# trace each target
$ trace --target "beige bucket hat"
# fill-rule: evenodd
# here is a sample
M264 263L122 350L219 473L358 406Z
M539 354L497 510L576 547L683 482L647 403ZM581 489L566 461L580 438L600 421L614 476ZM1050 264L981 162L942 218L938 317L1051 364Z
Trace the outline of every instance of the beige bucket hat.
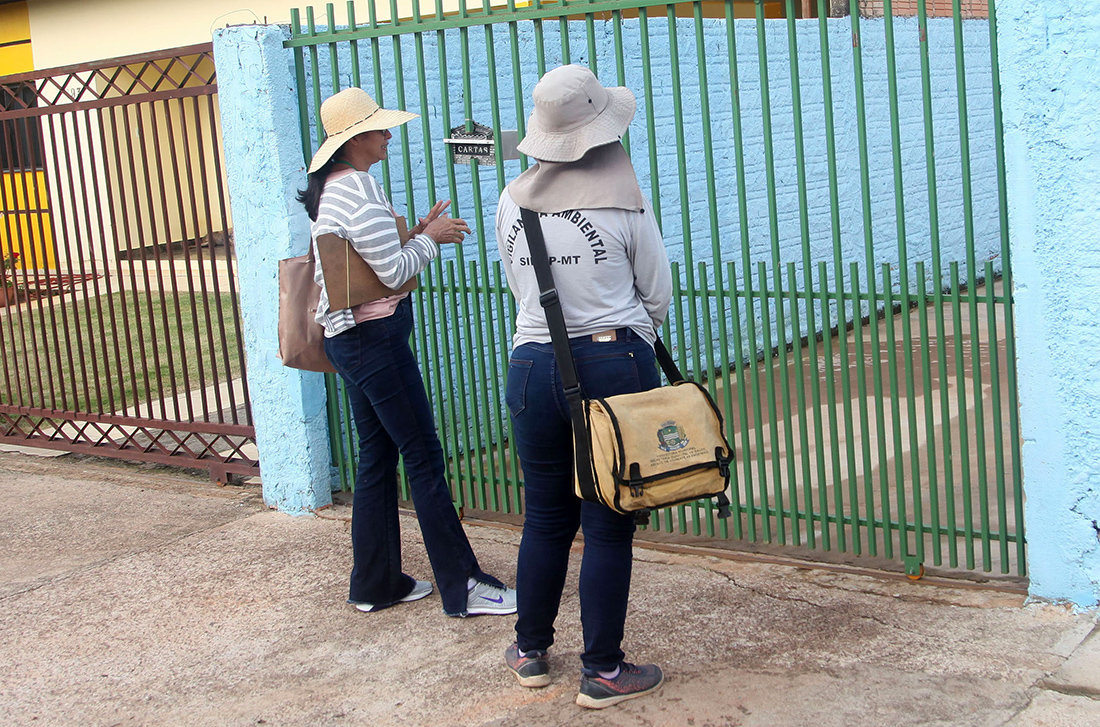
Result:
M540 79L533 91L534 109L530 116L525 138L517 147L519 151L540 161L559 162L570 162L578 160L590 149L619 141L633 119L636 109L636 101L632 92L624 87L603 87L595 75L587 67L576 65L564 65L548 72Z
M322 124L327 137L313 157L308 172L313 173L323 166L342 145L354 136L367 131L393 128L419 117L416 113L381 108L362 88L352 87L339 92L324 101L321 106L320 112Z

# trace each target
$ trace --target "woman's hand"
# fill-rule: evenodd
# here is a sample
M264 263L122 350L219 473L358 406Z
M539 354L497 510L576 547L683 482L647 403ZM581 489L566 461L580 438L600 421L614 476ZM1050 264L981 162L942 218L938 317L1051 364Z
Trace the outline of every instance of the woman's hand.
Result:
M421 234L425 232L427 225L439 217L451 204L451 200L438 200L426 216L419 218L418 223L409 230L410 235Z
M437 244L460 243L465 235L471 232L466 222L460 218L450 218L442 214L428 222L423 229L423 234L429 235Z

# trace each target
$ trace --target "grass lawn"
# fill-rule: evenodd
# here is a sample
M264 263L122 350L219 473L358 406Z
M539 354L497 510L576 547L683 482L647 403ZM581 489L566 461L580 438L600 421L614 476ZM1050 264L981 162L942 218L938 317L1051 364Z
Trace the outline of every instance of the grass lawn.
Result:
M19 312L0 313L0 343L3 353L0 370L0 403L74 411L107 413L238 377L242 369L230 294L147 295L142 291L124 291L85 300L80 290L74 293L30 302ZM149 416L143 406L140 416Z

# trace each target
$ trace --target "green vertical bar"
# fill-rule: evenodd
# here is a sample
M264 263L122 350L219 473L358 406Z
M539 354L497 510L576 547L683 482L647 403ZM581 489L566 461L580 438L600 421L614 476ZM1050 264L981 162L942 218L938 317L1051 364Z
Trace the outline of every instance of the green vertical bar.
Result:
M890 97L892 154L895 188L895 210L899 244L899 278L902 314L901 320L906 382L907 424L909 428L910 468L916 543L915 555L920 562L924 561L923 511L922 494L923 479L921 475L919 438L917 431L917 421L911 323L909 314L910 304L910 285L905 226L904 189L902 170L897 78L891 0L885 0L887 60L888 80Z
M500 511L497 496L498 485L495 470L491 462L485 463L486 457L491 457L492 440L491 422L499 408L495 406L495 411L490 409L488 391L489 387L496 391L496 386L490 387L486 364L487 358L491 368L495 369L495 348L486 355L486 349L489 345L483 333L482 324L491 323L492 312L490 307L483 307L474 327L476 352L473 356L477 362L477 390L473 393L477 398L479 406L478 426L477 430L480 439L475 448L475 455L482 468L479 472L480 491L484 500L487 486L488 488L487 506L494 511ZM469 262L469 279L474 293L482 291L482 303L488 303L487 286L479 286L478 265L473 261ZM475 208L480 209L480 200L475 199ZM483 269L488 270L487 264Z
M700 112L704 149L704 160L707 184L707 196L711 243L711 255L719 308L717 316L722 372L725 377L728 371L728 337L724 312L724 296L720 293L725 288L722 272L722 255L719 218L717 201L718 197L714 164L714 155L711 124L711 111L709 103L709 87L707 71L705 40L703 30L702 3L697 1L693 3L694 24L696 40L696 58L698 67L700 95ZM703 337L707 344L709 356L713 354L710 335ZM710 375L714 376L714 368L712 364L709 369Z
M973 393L977 475L979 494L983 570L991 571L991 548L989 530L989 514L986 505L988 479L986 470L984 424L983 392L979 343L981 339L979 327L977 265L975 249L966 83L961 10L959 0L952 0L953 13L961 163L962 167L962 181L964 228L967 252L967 297L971 344L971 373L973 377Z
M838 303L838 330L845 331L849 317L846 298L839 210L838 180L831 84L831 72L827 17L823 0L819 0L819 33L829 186L830 214L836 292ZM857 439L853 420L848 344L846 335L839 335L837 342L841 364L840 372L846 453L849 476L849 507L852 514L851 534L854 553L862 553L862 540L859 528L859 503L858 482L854 446ZM797 47L793 0L788 0L788 28L795 121L796 156L799 180L800 227L803 245L803 264L808 274L812 267L808 225L807 200ZM810 336L817 332L813 317L813 305L808 305L807 310L811 323ZM858 300L853 302L852 317L860 315ZM869 465L869 453L864 449L865 463ZM816 340L811 345L816 361ZM868 517L868 527L873 529L873 518ZM870 547L874 551L873 534L867 534L872 543ZM869 476L870 467L866 465L864 477Z
M693 265L694 260L690 219L690 194L687 176L686 147L681 80L680 76L677 25L674 5L667 5L667 11L669 34L669 55L671 71L671 92L673 104L673 116L676 139L681 228L684 244L685 273L689 320L693 323L690 327L691 351L694 371L698 372L700 367L698 329L694 322L698 320L698 314L695 296L696 290ZM678 325L678 340L682 354L685 346L685 326Z
M829 441L831 480L827 480L823 477L818 483L818 494L822 531L822 547L826 550L831 550L828 527L830 519L828 494L826 482L831 484L834 503L837 547L842 551L846 551L846 542L843 524L843 496L842 477L840 467L840 449L836 434L838 430L837 417L836 392L830 323L832 319L827 267L825 261L820 261L818 270L823 351L823 364L827 399L826 408L828 423L828 431L833 434Z
M469 424L470 418L468 414L465 392L469 391L467 380L467 370L461 363L465 356L462 347L460 333L462 329L455 325L456 332L453 352L459 363L457 370L458 385L456 398L459 405L458 425L461 431L463 473L458 487L460 494L458 502L461 507L465 503L472 504L476 502L473 478L473 467L470 461L471 450ZM450 301L449 319L457 323L465 316L465 306L460 303L464 298L464 287L460 290L456 284L455 268L456 264L454 260L447 260L447 286L454 293ZM460 262L457 266L461 271L462 267Z
M503 378L499 369L497 345L501 342L492 334L493 296L491 289L491 268L487 256L488 239L485 232L484 215L480 215L477 231L479 243L479 261L484 272L485 282L482 298L482 309L488 317L485 321L488 362L488 379L483 379L483 387L488 389L492 409L488 422L489 440L486 444L486 453L489 458L490 485L493 493L492 500L494 511L500 511L498 493L503 483L503 467L499 478L495 459L504 441L504 430L500 419L502 406L498 382ZM494 146L498 196L505 186L503 150L500 141L500 131L502 127L495 50L494 25L485 25L485 33L491 113L494 137ZM489 0L484 0L483 8L487 15L493 14ZM478 210L483 209L481 202L475 198L475 205ZM480 196L479 185L474 191Z
M868 395L866 383L866 355L864 341L862 311L862 297L859 285L859 264L852 262L849 267L849 277L852 287L851 296L853 305L852 330L856 367L857 396L861 426L861 443L863 470L863 485L867 546L868 553L873 556L878 555L877 525L879 518L876 514L874 494L874 471L871 458L872 437L870 430L868 408ZM888 526L889 518L882 518L886 521L887 529L883 531L887 558L892 556Z
M678 365L682 371L686 368L684 358L684 346L682 332L685 326L683 311L683 300L684 294L681 283L680 270L680 264L674 261L670 263L672 279L672 299L673 313L671 317L675 320L676 329L681 332L677 353L679 357ZM680 505L677 509L679 516L678 520L681 534L685 532L684 507Z
M477 346L477 352L469 351L465 357L467 381L473 386L484 386L484 379L478 379L472 359L481 355L480 338L480 329L474 320L470 296L476 297L476 291L471 291L468 283L466 267L460 262L456 265L458 273L460 311L465 341L469 347ZM470 132L473 128L473 101L468 28L462 26L459 30L460 50L462 64L463 104L465 129ZM477 442L467 438L467 476L471 478L471 487L478 496L478 507L484 510L485 502L483 462ZM480 173L477 161L473 159L470 163L471 182L473 186L475 210L480 210ZM473 432L480 432L480 412L475 408L472 413ZM460 242L456 247L456 260L465 261L464 247ZM477 224L480 252L484 252L482 224ZM463 18L467 17L466 5L461 3L459 15ZM453 214L458 217L457 203L455 199ZM466 432L470 436L470 426L465 426ZM464 415L464 422L470 420ZM465 387L462 391L471 391ZM469 458L473 458L472 467Z
M739 430L741 434L741 449L736 459L740 461L746 474L746 491L751 499L751 484L749 454L750 441L748 435L747 393L744 380L746 369L743 357L742 339L740 329L740 313L737 299L738 291L734 288L728 290L730 301L730 314L732 318L733 336L735 342L734 353L734 366L736 373ZM731 518L733 522L733 534L736 539L742 539L742 513L739 477L736 465L731 468ZM737 446L732 428L732 414L730 414L730 402L729 383L727 379L727 430L732 446ZM727 279L733 283L737 280L734 265L731 261L727 266ZM751 524L751 508L749 514Z
M384 107L385 103L382 91L382 75L380 53L380 37L371 37L372 64L374 79L374 98L379 105ZM388 159L382 161L383 188L388 191L392 189L391 184L389 164ZM369 11L369 25L371 29L378 29L376 2L371 1L368 5Z
M323 125L320 118L321 92L319 72L319 58L317 45L310 45L309 48L312 71L311 78L314 106L314 118L317 138L319 143L324 134ZM308 34L312 36L316 35L316 25L312 7L307 7L307 22Z
M761 299L761 314L762 334L764 343L762 348L763 358L761 364L764 370L766 389L768 393L767 407L772 471L772 485L775 489L777 503L776 514L776 526L779 542L784 544L785 532L778 505L782 500L782 479L780 467L778 421L775 395L773 341L771 326L771 312L769 308L769 298L775 298L768 289L767 272L766 264L762 261L757 264L758 283ZM769 517L772 509L770 499L771 487L765 486L766 479L761 476L761 506L766 540L771 541L771 526Z
M335 379L340 395L339 400L340 404L337 418L340 422L344 435L342 443L342 459L344 463L343 469L348 481L345 488L353 491L357 472L358 452L354 419L346 383L337 375Z
M559 30L562 54L562 64L566 65L571 63L570 56L570 44L568 20L565 8L569 5L567 0L560 0L562 8L562 14L559 18Z
M951 286L951 302L953 313L954 348L956 368L955 372L957 396L957 407L959 423L959 449L962 474L963 518L963 531L966 553L966 569L973 570L975 565L970 458L970 443L966 397L967 379L965 375L965 352L967 344L963 337L958 263L953 261L950 264ZM971 341L969 346L971 349L976 342Z
M802 482L806 496L804 500L807 531L812 529L812 521L808 519L812 509L812 502L809 495L812 481L811 466L809 455L810 449L806 416L807 409L806 390L806 372L803 339L800 333L802 329L799 303L796 297L792 302L791 311L791 322L795 337L791 345L795 347L796 367L795 375L796 385L796 403L799 413L799 440ZM798 498L793 475L789 483L792 524L792 539L795 546L801 545ZM796 268L794 262L787 262L788 287L794 296L797 290ZM807 286L805 297L808 304L807 309L812 308L811 293ZM810 330L806 338L812 340L816 338L815 331Z
M993 455L995 459L996 493L1001 569L1002 573L1009 573L1008 527L1005 481L1003 423L1001 406L1000 377L996 312L996 301L992 260L985 263L987 326L989 341L990 383L992 395L992 425L994 440Z
M622 11L617 9L612 12L613 34L616 63L616 77L618 86L626 86L622 28ZM630 153L630 135L629 129L623 132L622 143L628 154Z
M524 100L518 33L518 22L512 21L508 22L513 85L513 91L516 113L516 121L519 139L523 139L526 133L525 126L526 121L524 109ZM521 172L527 170L529 163L526 155L520 154L519 160ZM508 7L510 12L515 13L515 0L508 0Z
M933 391L928 319L927 281L923 261L916 261L916 276L918 284L917 299L917 309L920 313L919 322L919 336L921 355L922 389L922 397L924 404L924 423L926 435L926 463L928 474L930 521L932 535L933 563L939 566L942 562L942 545L943 533L940 517L939 484L937 471L939 462L937 457L936 436L937 427L934 418ZM946 389L946 381L941 378L939 385ZM942 358L943 350L938 350L936 355Z
M340 417L338 386L336 374L324 373L326 389L326 412L328 424L331 460L337 468L341 490L349 490L349 476L343 443L343 423Z
M884 302L884 318L887 340L886 344L893 447L894 455L895 484L897 501L899 546L900 554L903 558L909 557L914 552L909 549L909 522L907 514L907 500L905 493L904 460L901 429L900 400L897 359L897 341L895 333L893 295L890 267L888 263L883 263L881 268Z
M303 156L307 167L312 158L312 145L307 98L307 85L305 75L305 66L304 49L300 47L294 47L293 52L299 115L299 124L302 144ZM299 10L295 7L291 12L291 21L292 37L303 35Z
M501 453L501 467L502 477L506 484L505 491L507 507L506 512L517 514L520 512L520 479L518 473L510 415L506 409L499 414L505 418L503 430L508 439L498 442L498 449ZM511 300L511 294L503 279L501 261L493 261L494 287L500 292L497 299L499 314L497 318L497 338L503 345L500 354L500 364L505 375L501 377L499 386L505 386L508 369L509 353L511 346L511 339L508 334L506 322L509 318L508 304Z
M702 306L704 313L702 317L704 336L704 340L712 341L712 330L710 300L710 292L705 262L699 262L698 267L698 280L700 288ZM708 345L706 351L707 372L711 372L708 376L708 388L712 398L717 398L716 384L714 375L715 365L713 347ZM708 498L702 502L706 517L707 535L712 538L715 534L712 499ZM699 504L697 501L694 505L695 511L694 534L699 536L700 532L698 519L699 513Z
M838 329L843 330L850 319L858 329L862 321L862 303L858 294L858 266L852 265L850 271L853 289L850 315L846 302L844 267L841 233L836 146L831 77L831 58L827 20L828 14L824 0L818 0L819 19L818 23L823 85L823 95L829 187L830 213L835 281L840 310L843 314L838 322ZM873 471L870 447L872 438L866 402L865 360L857 352L856 383L858 394L860 421L860 436L863 471L867 548L872 556L877 555L876 523L873 494ZM858 527L858 487L854 448L856 434L852 410L852 390L848 364L850 358L846 336L842 335L838 337L841 361L841 379L846 438L852 518L853 551L860 554L862 545ZM862 338L857 335L856 350L862 350ZM809 255L808 248L804 246L804 260Z
M354 39L350 41L350 58L352 82L352 87L357 87L361 86L361 78L359 60L358 40ZM349 30L353 32L358 29L355 17L354 0L347 0L347 13Z
M741 347L735 348L735 359L738 369L739 387L741 391L741 422L743 455L742 459L745 478L744 493L745 491L748 537L750 541L757 542L756 516L757 512L753 487L752 463L750 459L750 447L749 434L750 422L745 404L749 397L744 395L747 385L742 381L747 376L752 376L754 380L751 390L754 418L757 424L755 428L756 460L760 476L766 479L761 457L763 442L760 419L760 407L759 390L755 365L755 338L751 333L749 337L750 354L749 361L743 361L743 351ZM731 297L732 309L732 321L735 338L739 341L743 340L740 328L740 314L737 295ZM746 320L751 324L753 312L749 311L749 316ZM748 274L742 274L746 280L752 277ZM731 272L734 266L730 264Z
M407 207L407 213L412 221L416 219L413 182L409 143L409 133L407 124L402 124L399 128L401 143L402 159ZM397 99L397 106L399 110L407 110L406 97L404 85L403 52L400 34L393 34L392 39L392 51L394 67L393 72L396 87ZM398 22L397 0L390 0L391 21L396 26Z
M589 67L594 74L598 75L598 60L596 43L595 39L594 16L592 13L586 13L585 18L587 45ZM588 4L592 4L593 0L587 0Z
M657 155L654 107L654 92L651 69L652 62L649 44L648 15L646 8L639 8L639 22L641 61L642 65L646 115L647 134L649 157L651 192L650 196L655 216L660 227L662 221L658 163Z
M546 73L545 52L545 44L543 26L543 22L540 18L533 21L535 40L536 56L537 72L539 78ZM536 9L540 6L540 0L534 0Z
M950 567L958 566L958 531L955 516L955 498L951 416L947 366L944 308L944 279L940 241L933 119L926 0L918 0L918 13L924 122L926 168L929 200L929 214L933 291L933 306L936 318L935 344L937 352L937 370L940 383L939 394L941 418L939 433L943 446L945 501L949 532L948 547ZM929 447L934 448L937 435L931 428L928 435ZM930 466L932 478L936 476L936 470ZM934 461L930 452L930 463ZM931 391L925 395L931 398Z
M924 559L923 511L922 494L923 479L921 475L919 438L917 432L917 424L911 322L909 314L910 302L910 288L905 219L903 170L902 165L896 60L893 26L892 0L884 0L887 72L888 80L896 225L898 238L900 302L902 310L901 320L905 375L905 384L910 464L910 485L912 489L914 523L916 535L914 555L921 563Z
M1017 569L1018 574L1022 576L1027 572L1025 549L1021 457L1021 434L1019 422L1018 387L1016 365L1013 298L1014 290L1009 240L1004 142L999 65L998 36L995 0L988 0L990 48L992 76L994 129L998 182L999 227L1001 238L1002 284L1005 298L1004 305L1006 352L1005 358L1008 392L1009 435L1011 456Z
M498 73L495 56L494 24L485 24L485 45L487 65L487 71L494 142L494 158L497 178L498 194L503 190L505 184L503 151L500 138L501 122L499 95L497 80ZM483 9L487 16L492 14L490 0L483 0ZM485 266L486 285L488 289L489 271ZM483 301L488 304L489 296L487 291ZM483 226L480 219L477 229L481 230Z
M340 89L339 70L337 44L333 42L328 44L330 59L330 68L332 91L333 94L337 93ZM335 28L334 6L333 3L326 3L326 19L329 32L332 32Z
M889 543L889 527L890 519L886 514L889 509L889 473L885 465L888 461L883 397L879 327L875 322L877 316L879 297L877 289L871 207L865 97L864 88L858 0L849 0L853 45L853 68L855 83L858 141L859 147L861 199L867 283L867 293L871 314L872 380L874 391L879 470L882 479L880 491L885 494L883 519L885 540ZM886 557L891 557L892 545L886 545L889 550Z

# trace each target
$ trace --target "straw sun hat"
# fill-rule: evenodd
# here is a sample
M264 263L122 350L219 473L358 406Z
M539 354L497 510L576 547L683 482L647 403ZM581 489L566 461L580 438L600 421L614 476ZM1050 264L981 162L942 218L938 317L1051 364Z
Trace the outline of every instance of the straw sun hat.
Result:
M419 116L415 113L381 108L365 91L357 87L352 87L339 92L322 103L320 113L323 126L327 137L313 157L308 172L313 173L323 166L342 145L354 136L368 131L395 128Z
M564 65L548 72L540 79L533 91L534 109L531 113L525 138L518 145L519 151L540 161L555 162L571 162L581 159L588 150L620 140L635 115L636 103L633 93L625 87L604 87L588 68L577 65Z

